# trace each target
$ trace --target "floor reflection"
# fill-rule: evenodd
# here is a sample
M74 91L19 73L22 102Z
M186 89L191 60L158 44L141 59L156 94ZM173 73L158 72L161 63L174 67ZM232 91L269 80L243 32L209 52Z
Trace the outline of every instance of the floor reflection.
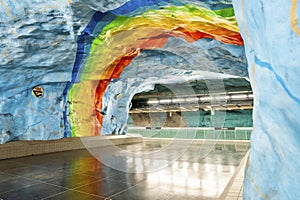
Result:
M250 146L249 143L218 143L211 145L199 144L181 145L177 143L171 145L163 141L146 141L143 143L90 149L48 154L0 161L0 198L5 199L100 199L108 198L113 200L122 199L138 200L185 199L216 199L220 198ZM95 158L104 159L103 164ZM149 173L141 173L145 170ZM114 168L119 165L123 167Z
M146 180L135 187L139 188L139 193L144 190L147 194L147 189L156 188L155 193L163 195L167 199L179 199L182 197L189 199L216 199L220 198L225 189L232 177L236 169L250 147L249 144L242 144L236 143L230 144L216 143L205 157L199 158L199 150L201 150L201 145L198 144L190 146L182 156L181 155L177 161L170 160L170 165L158 171L147 174ZM121 148L132 151L136 150L145 152L154 150L156 151L160 148L164 148L164 144L158 145L156 141L153 143L148 143L126 146L121 147ZM133 199L139 199L138 195L133 195L137 191L133 188L115 197L119 200L126 193L131 193ZM140 160L138 165L150 165L145 162L158 162L154 159L145 159L143 164ZM168 158L166 157L162 156L164 158Z

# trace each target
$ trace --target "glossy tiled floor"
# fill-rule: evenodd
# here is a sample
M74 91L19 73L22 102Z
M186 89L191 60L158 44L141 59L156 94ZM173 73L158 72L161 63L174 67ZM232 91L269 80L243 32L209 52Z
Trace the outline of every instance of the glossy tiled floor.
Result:
M21 199L28 200L38 199L87 200L93 199L132 200L193 199L216 199L224 197L224 192L234 173L249 148L249 144L242 145L238 144L224 145L226 144L216 144L211 150L209 154L200 159L198 149L200 145L192 145L179 159L174 162L170 160L170 165L162 168L161 170L147 173L130 173L113 169L102 164L96 159L86 150L80 150L58 153L4 160L0 160L0 199L17 200ZM132 145L120 146L120 148L132 151L149 152L155 150L159 150L162 146L141 143ZM160 158L151 158L146 162L155 162ZM100 147L97 151L103 151Z

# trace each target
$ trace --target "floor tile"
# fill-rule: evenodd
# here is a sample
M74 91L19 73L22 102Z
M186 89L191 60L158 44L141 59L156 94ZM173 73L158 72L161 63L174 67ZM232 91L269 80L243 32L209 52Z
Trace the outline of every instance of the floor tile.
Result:
M47 198L44 199L46 200L104 200L105 198L88 194L79 192L77 191L68 190L68 191L60 193L57 195L52 196Z
M0 194L0 198L1 198L4 200L39 200L41 199L57 193L59 193L67 189L59 187L41 183L40 184L36 184L31 186L16 190Z
M187 191L189 190L184 189L183 193L181 193L177 190L181 188L174 188L166 186L167 187L157 186L150 186L143 182L144 183L142 183L130 188L129 189L117 194L110 197L113 200L127 200L125 199L132 200L170 200L168 199L177 200L187 199L192 200L198 200L211 199L200 195L198 191L194 191L194 193Z
M3 193L8 191L15 190L22 188L27 187L31 185L37 184L39 182L31 180L20 177L14 177L4 180L6 181L0 182L0 193Z
M171 191L166 190L162 190L158 188L147 188L140 186L136 186L134 187L122 192L110 197L113 200L155 200L172 199L173 194L172 193Z
M13 178L16 176L9 175L5 173L1 173L0 171L0 182L2 182L8 179Z
M133 173L122 173L115 175L108 178L107 179L121 182L125 182L131 185L136 185L136 184L145 180L146 180L147 176L146 174L140 173L139 174Z
M50 183L54 185L60 186L71 189L77 187L81 186L94 182L98 180L98 178L96 178L79 174L73 174L75 175L66 176L60 177L62 176L57 176L57 177L49 181L46 182L49 183Z
M108 197L119 192L129 188L130 186L131 188L130 184L126 183L104 179L95 182L91 184L86 185L78 188L75 188L76 191L79 191L87 193L105 197Z
M46 168L34 167L26 167L18 170L14 169L15 170L6 170L5 172L10 174L22 176L23 177L32 179L40 181L47 181L53 179L57 177L62 177L70 175L70 173L71 173L69 169L65 169L51 170Z
M14 161L10 160L8 161L10 162L6 162L6 160L0 160L0 171L10 170L14 169L18 169L30 166L29 164L17 162L14 158Z
M243 151L236 151L233 145L217 144L207 156L200 158L199 153L201 144L197 145L192 145L175 163L172 159L177 157L177 146L172 148L170 152L166 152L147 158L148 153L155 151L159 151L163 145L141 143L133 145L122 145L120 148L130 151L145 154L145 162L134 162L135 166L130 163L127 158L120 164L124 164L124 169L139 167L139 163L146 163L143 169L148 169L147 163L161 163L162 160L171 164L165 166L160 170L154 171L150 168L151 173L128 173L116 170L104 165L96 159L86 150L79 150L34 156L5 160L0 160L0 198L11 200L26 199L26 200L47 198L50 199L80 199L103 199L103 197L122 200L153 200L170 199L175 200L188 199L192 200L205 199L217 199L223 195L224 189L231 179L247 150ZM124 158L120 155L120 159ZM103 149L96 150L102 151Z
M106 178L114 176L121 173L120 171L115 170L111 168L105 167L102 167L98 168L89 170L85 170L87 171L81 173L81 174L94 177L97 178Z
M29 174L34 172L45 171L45 169L39 167L33 166L27 166L29 165L17 168L11 168L3 170L3 172L14 175L24 175Z

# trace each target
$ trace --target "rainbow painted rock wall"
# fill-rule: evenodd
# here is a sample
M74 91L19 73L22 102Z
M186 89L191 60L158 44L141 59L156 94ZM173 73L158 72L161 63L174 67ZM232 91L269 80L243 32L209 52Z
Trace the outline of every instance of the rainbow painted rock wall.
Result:
M222 79L234 77L247 78L249 73L255 96L254 123L251 152L247 165L243 199L298 199L300 195L300 155L299 116L300 110L299 63L300 47L299 2L295 0L277 0L273 1L253 0L234 0L234 9L237 19L236 23L231 1L209 0L205 1L185 0L116 0L112 1L54 0L26 0L20 1L0 0L0 144L13 140L44 140L57 139L65 137L88 136L112 133L115 129L119 133L126 132L126 123L130 100L135 93L152 89L156 83L172 83L200 79ZM244 47L247 56L248 72L244 51Z
M88 136L109 134L113 132L121 134L126 133L126 126L131 99L135 93L150 90L158 83L173 83L201 79L219 79L235 77L248 77L242 39L236 22L232 5L230 1L204 1L153 0L149 1L140 0L108 2L104 1L36 1L26 0L18 3L8 0L1 0L1 21L0 32L1 36L0 111L0 144L12 140L41 140L56 139L64 137ZM43 96L35 97L33 89L37 86L42 88Z

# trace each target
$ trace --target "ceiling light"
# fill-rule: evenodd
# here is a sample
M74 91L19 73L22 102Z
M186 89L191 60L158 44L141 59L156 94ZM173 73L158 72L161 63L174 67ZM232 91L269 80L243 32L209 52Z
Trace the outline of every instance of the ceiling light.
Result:
M150 99L146 102L149 104L158 104L159 103L157 99Z
M186 100L183 98L173 98L172 101L173 103L177 103L184 102Z
M231 95L231 99L246 99L247 97L247 95L245 94L238 94L236 95Z
M214 98L210 96L204 96L199 98L201 99L199 100L204 101L210 101Z
M186 98L186 101L189 102L194 102L198 101L198 98L196 97L189 97L191 98Z
M214 99L217 100L225 100L230 99L230 96L226 95L221 95L223 96L214 96Z
M171 101L171 99L161 99L160 98L159 103L170 103Z
M231 91L233 92L228 92L228 94L236 94L239 93L237 94L244 93L248 93L252 91Z

